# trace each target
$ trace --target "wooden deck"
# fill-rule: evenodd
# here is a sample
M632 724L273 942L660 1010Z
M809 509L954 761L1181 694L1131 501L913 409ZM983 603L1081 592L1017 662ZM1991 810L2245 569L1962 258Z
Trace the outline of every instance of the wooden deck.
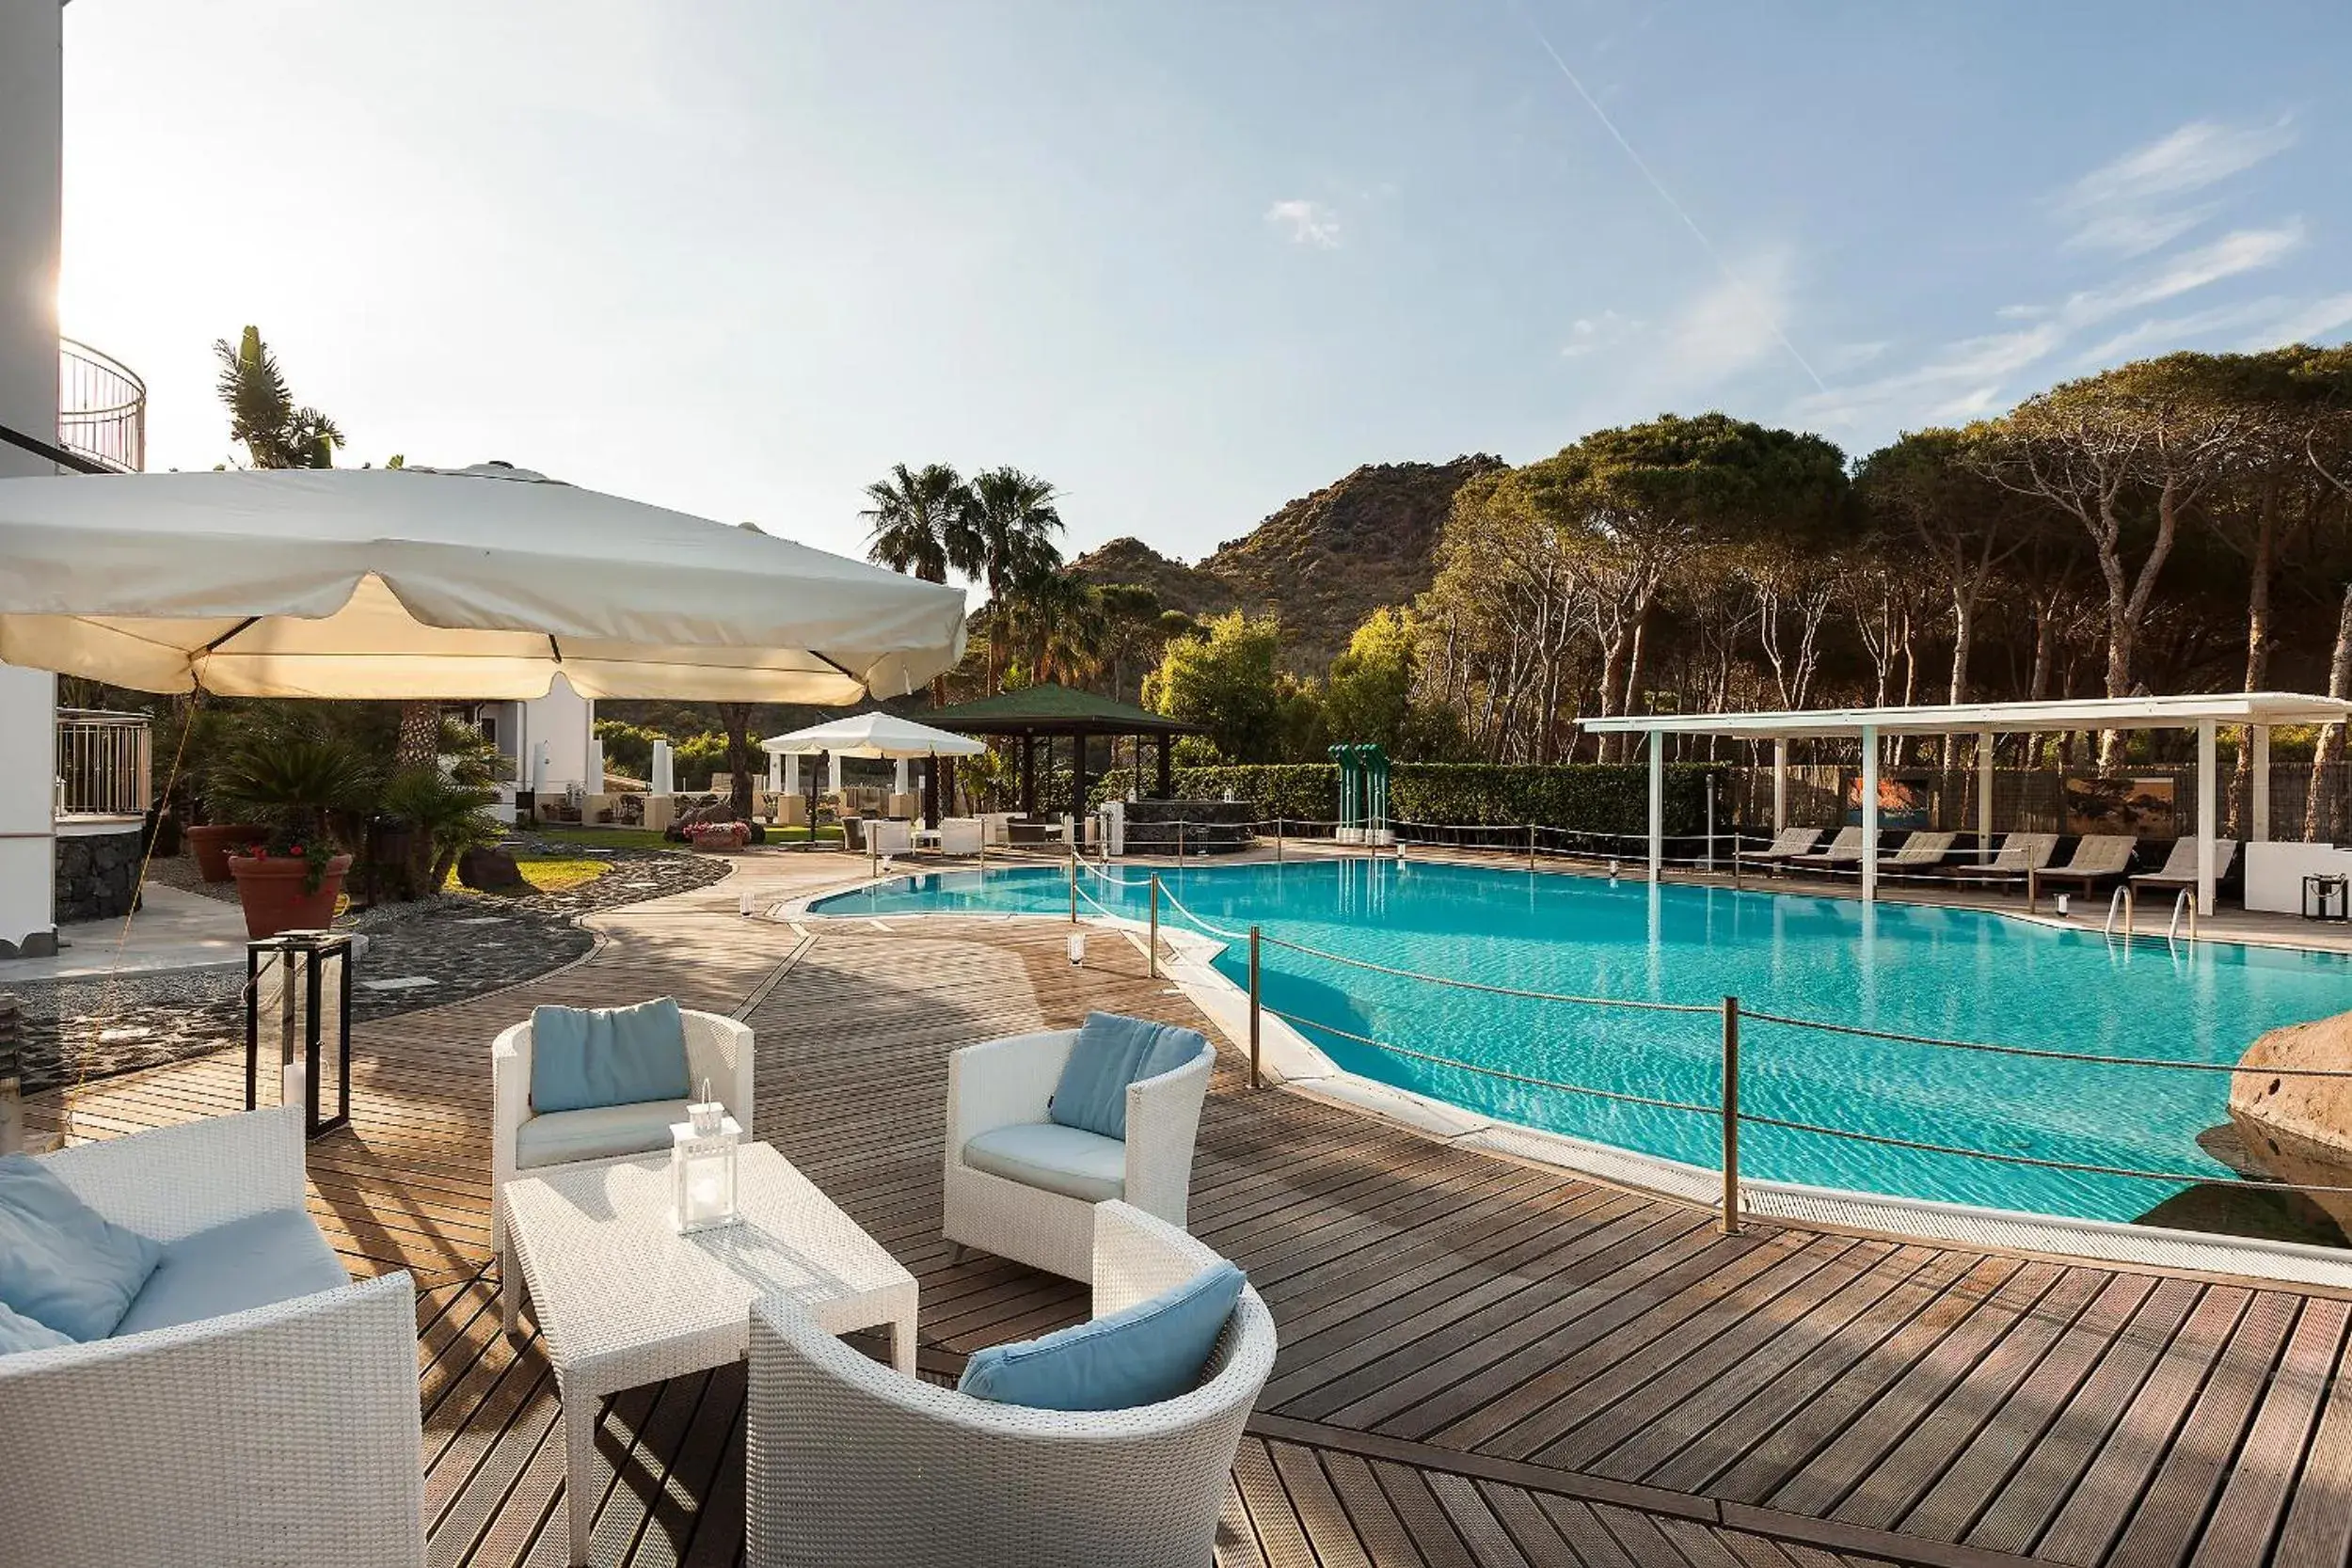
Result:
M1723 1239L1706 1212L1462 1150L1279 1091L1250 1092L1229 1057L1202 1118L1192 1228L1245 1267L1274 1310L1283 1348L1235 1470L1218 1560L1235 1564L1813 1565L1863 1562L2342 1567L2352 1560L2352 1397L2345 1301L2296 1291L1763 1225ZM488 1037L537 1000L603 1004L660 993L749 1019L758 1033L758 1133L777 1145L919 1276L924 1372L949 1379L971 1351L1081 1317L1083 1288L977 1255L958 1266L938 1236L944 1055L958 1043L1074 1019L1091 1005L1196 1021L1185 999L1145 978L1139 952L1098 935L1084 971L1072 971L1054 926L999 922L824 923L806 942L786 927L739 918L733 883L605 917L608 942L581 964L514 991L368 1026L360 1037L354 1127L312 1147L313 1210L357 1271L405 1267L416 1274L434 1563L560 1563L562 1454L545 1357L501 1336L486 1260ZM606 1410L596 1562L731 1563L741 1557L743 1375L739 1366L626 1393ZM229 1108L242 1089L239 1063L210 1058L94 1086L73 1097L75 1135L103 1135ZM823 856L749 856L740 873L775 889L850 869Z

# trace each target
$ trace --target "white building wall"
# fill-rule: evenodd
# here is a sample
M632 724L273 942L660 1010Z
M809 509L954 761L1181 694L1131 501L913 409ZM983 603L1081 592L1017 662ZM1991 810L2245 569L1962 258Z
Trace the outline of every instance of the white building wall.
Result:
M577 784L592 793L602 790L601 779L590 780L596 751L594 742L595 703L579 695L562 674L557 674L548 695L520 704L517 782L523 788L532 788L537 750L543 743L547 747L546 790L560 796Z
M60 251L62 102L62 6L55 0L0 0L0 423L48 442L57 439L58 331L56 308ZM0 668L0 956L18 950L30 936L39 949L53 931L55 678L44 673ZM0 443L0 477L52 472L52 466L14 447Z

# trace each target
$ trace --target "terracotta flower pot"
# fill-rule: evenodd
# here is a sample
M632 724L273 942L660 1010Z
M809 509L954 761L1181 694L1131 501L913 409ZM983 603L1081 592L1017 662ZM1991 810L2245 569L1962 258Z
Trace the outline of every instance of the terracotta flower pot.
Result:
M230 856L227 864L236 881L249 938L259 940L294 929L323 929L329 926L353 857L347 854L335 856L326 865L314 891L304 891L310 868L305 860L292 857Z
M202 880L215 883L230 880L228 858L232 848L258 842L266 836L266 830L259 826L239 824L209 824L189 827L184 834L193 848Z

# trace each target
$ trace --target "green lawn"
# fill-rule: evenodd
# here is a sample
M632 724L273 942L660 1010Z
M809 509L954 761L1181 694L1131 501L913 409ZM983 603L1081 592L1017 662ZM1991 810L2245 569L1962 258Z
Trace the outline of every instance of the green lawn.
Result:
M660 833L641 828L618 827L589 827L546 824L524 830L555 844L612 849L674 849L683 847L667 842Z

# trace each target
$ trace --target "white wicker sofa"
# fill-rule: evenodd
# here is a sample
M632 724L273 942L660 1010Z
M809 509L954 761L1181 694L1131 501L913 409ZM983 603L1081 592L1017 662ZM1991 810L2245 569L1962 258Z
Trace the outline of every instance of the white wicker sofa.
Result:
M950 1057L946 1138L943 1231L946 1239L1068 1277L1091 1281L1095 1246L1095 1204L1120 1199L1181 1228L1185 1225L1195 1138L1215 1059L1215 1047L1205 1042L1194 1059L1176 1069L1127 1085L1125 1140L1120 1141L1048 1126L1048 1105L1078 1035L1073 1029L1009 1037L959 1049ZM997 1161L993 1169L982 1169L965 1160L967 1145L981 1134L1030 1127L1051 1133L1051 1147L1036 1149L1023 1165Z
M671 1125L687 1120L687 1100L668 1100L535 1115L531 1104L532 1025L528 1018L499 1034L492 1045L493 1247L502 1282L516 1277L506 1245L502 1189L519 1172L667 1150ZM720 1015L680 1008L691 1090L698 1094L705 1080L749 1137L754 1115L754 1039L750 1026ZM502 1290L508 1326L511 1330L521 1292Z
M404 1272L353 1284L307 1215L301 1108L294 1105L222 1117L76 1147L44 1157L49 1169L104 1218L165 1243L165 1258L115 1338L0 1356L0 1558L48 1568L115 1568L129 1563L313 1565L414 1568L425 1555L414 1285ZM262 1303L188 1322L183 1315L207 1301ZM202 1234L235 1222L234 1239L201 1256Z
M1111 1412L1063 1412L996 1403L899 1375L824 1332L780 1296L756 1303L751 1314L747 1444L747 1561L755 1568L957 1568L971 1564L1019 1564L1023 1568L1197 1568L1211 1561L1229 1475L1247 1420L1276 1359L1276 1325L1255 1291L1245 1287L1197 1388L1159 1403ZM1097 1317L1123 1309L1189 1279L1219 1260L1212 1250L1177 1228L1127 1204L1106 1201L1093 1210L1093 1307Z

